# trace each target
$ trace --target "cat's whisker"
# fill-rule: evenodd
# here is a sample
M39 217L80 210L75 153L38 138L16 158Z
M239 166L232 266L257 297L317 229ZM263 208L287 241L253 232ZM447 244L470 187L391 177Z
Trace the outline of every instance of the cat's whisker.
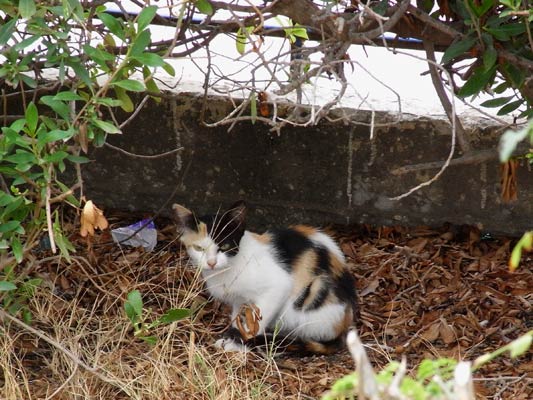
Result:
M219 230L218 228L219 224L218 222L215 226L215 223L213 227L214 232L220 232L215 236L212 238L217 242L223 242L234 233L236 232L239 227L239 224L236 225L233 230L228 233L222 240L219 239L219 235L226 231L226 230L231 223L235 220L236 216L232 218ZM227 214L232 212L232 210L228 210L220 217L220 222L225 218Z

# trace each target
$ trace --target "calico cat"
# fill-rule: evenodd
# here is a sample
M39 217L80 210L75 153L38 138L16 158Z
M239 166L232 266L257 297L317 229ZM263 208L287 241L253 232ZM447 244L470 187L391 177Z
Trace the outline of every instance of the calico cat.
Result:
M246 351L247 347L236 328L236 320L243 305L254 305L260 310L261 318L258 322L257 338L276 331L279 335L301 344L301 349L309 352L327 354L336 351L342 347L347 330L354 324L357 308L354 280L353 276L346 270L344 257L340 249L331 237L315 228L303 224L283 229L270 230L263 234L258 234L245 230L246 204L240 200L222 214L197 218L189 209L177 204L173 205L174 215L181 242L185 245L192 263L200 268L208 290L213 297L232 306L233 327L230 337L217 340L217 346L230 351Z

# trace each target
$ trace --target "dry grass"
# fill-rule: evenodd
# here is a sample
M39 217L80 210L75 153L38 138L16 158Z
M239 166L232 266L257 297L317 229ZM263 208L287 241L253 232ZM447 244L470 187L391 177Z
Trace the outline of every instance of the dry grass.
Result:
M79 256L71 264L52 258L50 262L40 264L36 273L46 279L47 285L31 300L30 308L33 315L32 332L16 323L6 321L0 336L0 361L4 374L0 381L5 399L251 399L284 397L283 382L286 378L296 379L291 372L281 371L272 357L260 354L241 354L223 353L211 346L225 322L214 318L215 305L207 303L197 274L185 265L184 257L170 245L155 254L147 254L137 250L117 251L115 255L92 254L84 259ZM135 289L141 291L145 303L146 321L151 321L170 308L193 308L193 317L154 329L152 333L158 337L157 344L153 346L134 338L132 327L123 310L123 304L128 292ZM105 259L107 263L92 264L87 260L92 257L99 260Z
M29 305L34 318L30 328L5 318L0 325L0 399L144 399L307 399L319 397L336 379L354 370L353 362L347 351L328 357L271 356L255 352L247 355L222 353L212 346L226 326L228 312L218 304L208 301L197 273L187 266L183 251L163 229L161 241L168 243L151 254L135 249L121 249L108 244L90 249L76 236L70 237L79 250L69 263L48 254L37 255L38 262L24 268L30 275L43 278L43 284ZM392 231L388 239L367 230L359 234L351 231L340 238L359 286L362 308L360 332L371 362L376 370L406 354L411 369L424 357L456 356L470 359L500 346L526 329L532 305L530 261L518 274L509 277L505 264L508 245L464 242L445 243L437 234L426 240L428 233ZM516 363L504 359L495 363L475 377L480 398L529 399L533 394L531 389L533 361L530 354ZM127 293L135 289L142 293L148 322L172 308L192 308L193 317L151 331L159 339L154 347L134 337L132 328L123 308ZM498 298L507 288L514 293L505 304ZM464 302L468 303L468 314L456 312ZM492 323L486 328L475 325L477 320ZM447 289L465 294L450 296ZM102 235L99 242L107 242L110 238Z

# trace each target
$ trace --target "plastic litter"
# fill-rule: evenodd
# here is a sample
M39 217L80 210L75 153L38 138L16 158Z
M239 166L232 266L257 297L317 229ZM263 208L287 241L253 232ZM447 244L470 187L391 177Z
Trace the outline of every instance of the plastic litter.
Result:
M128 226L114 229L111 232L113 239L116 243L137 247L142 246L146 251L151 252L157 244L157 231L154 222L149 219L145 219Z

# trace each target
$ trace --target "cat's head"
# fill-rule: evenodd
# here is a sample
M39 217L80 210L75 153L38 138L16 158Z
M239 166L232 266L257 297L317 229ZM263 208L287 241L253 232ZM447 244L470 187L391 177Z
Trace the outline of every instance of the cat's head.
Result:
M174 216L180 236L180 241L185 245L190 258L195 265L203 269L214 269L226 267L230 258L234 256L238 251L238 245L244 233L245 227L245 219L247 208L244 201L238 201L230 207L227 211L201 217L196 217L193 212L183 206L177 204L173 204Z

